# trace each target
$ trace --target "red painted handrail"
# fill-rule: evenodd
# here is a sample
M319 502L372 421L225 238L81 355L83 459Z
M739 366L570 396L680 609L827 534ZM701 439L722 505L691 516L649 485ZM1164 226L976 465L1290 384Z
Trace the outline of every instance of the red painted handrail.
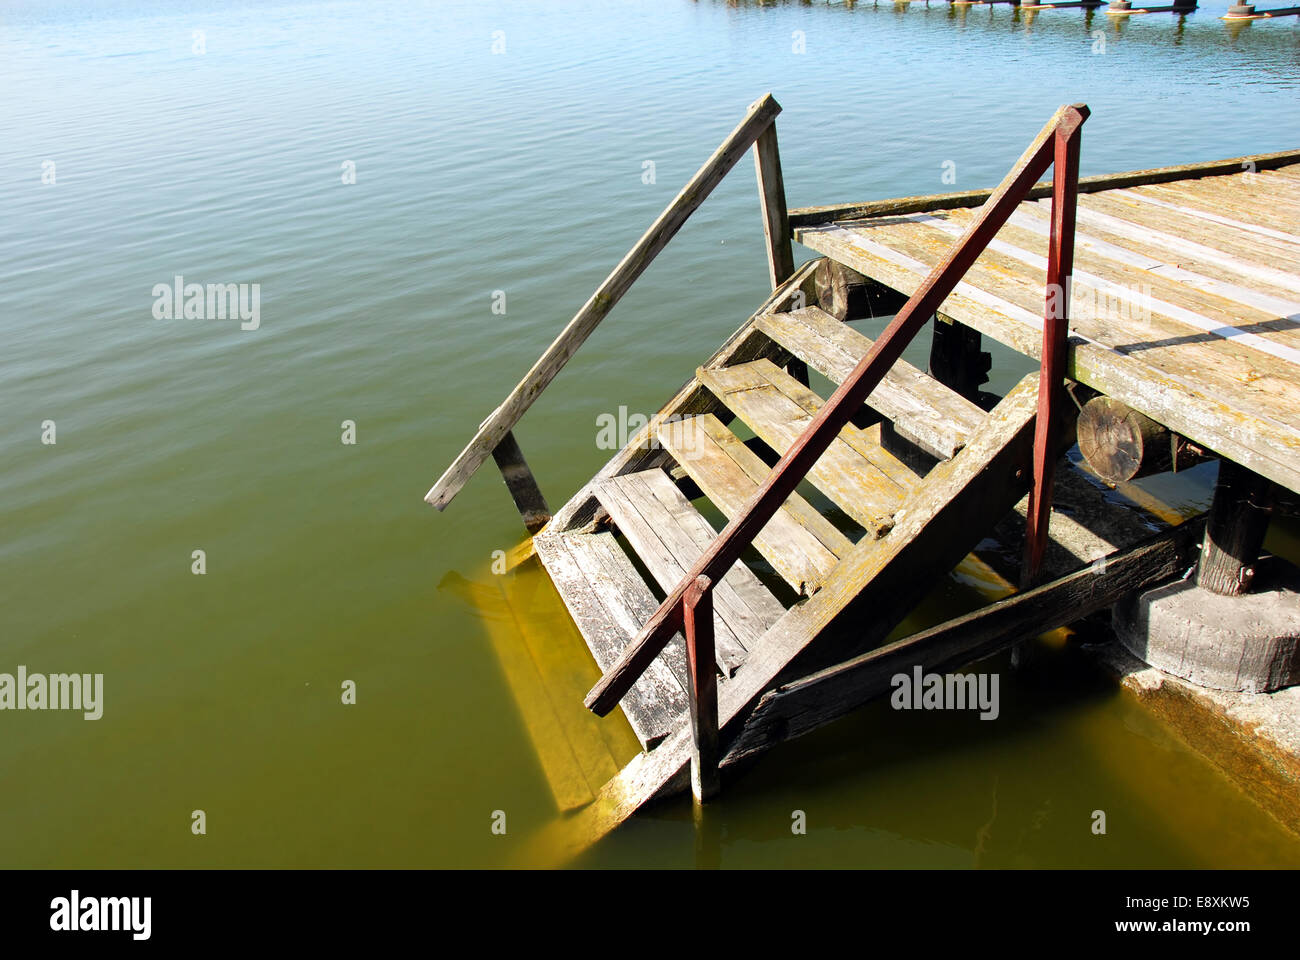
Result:
M1080 128L1090 112L1084 104L1061 107L1018 160L945 259L937 264L852 372L781 459L743 509L728 524L589 693L585 705L600 716L612 710L676 632L689 623L691 635L713 631L707 593L722 578L795 489L961 279L1040 177L1054 164L1052 219L1039 399L1026 555L1026 577L1035 577L1045 544L1055 458L1054 439L1063 384L1068 313L1068 281L1072 265ZM710 662L691 662L693 679L713 670L710 642L692 642L692 654L710 650ZM692 703L698 748L702 734L707 740L709 721ZM711 724L716 739L716 699ZM710 616L697 616L702 606Z

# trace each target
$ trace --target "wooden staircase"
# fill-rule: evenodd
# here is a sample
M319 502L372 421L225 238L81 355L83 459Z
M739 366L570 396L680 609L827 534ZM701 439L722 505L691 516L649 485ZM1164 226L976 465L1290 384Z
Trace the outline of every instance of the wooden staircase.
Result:
M534 547L601 669L606 671L718 535L691 497L707 503L728 520L742 512L770 472L769 462L785 454L809 426L825 400L777 365L795 358L838 384L871 349L872 340L814 306L785 312L759 312L731 341L751 348L729 352L696 371L695 413L666 409L630 448L663 452L653 467L617 472L633 451L621 451L610 474L597 477L576 499L598 503L591 522L569 531L552 526L534 539ZM927 492L926 476L886 448L885 437L899 437L941 462L953 459L985 425L986 412L918 369L900 360L861 412L865 426L847 424L807 474L807 496L793 493L753 540L753 552L735 563L715 588L713 612L717 673L723 686L741 669L751 651L796 603L820 591L846 556L891 536L898 513ZM691 681L681 634L673 639L622 701L623 710L642 745L650 750L685 722ZM963 554L988 532L981 524L963 537ZM580 515L583 503L575 501L558 515ZM757 438L746 443L734 428L744 427Z
M721 770L783 739L806 731L879 693L883 671L903 664L932 668L1012 642L1061 613L1059 603L1043 615L1038 588L990 613L981 630L962 623L881 647L890 632L1027 492L1025 579L1035 578L1045 549L1054 467L1062 447L1068 318L1059 298L1046 297L1039 373L1025 377L988 413L902 359L902 352L941 307L989 242L1049 167L1054 169L1047 288L1058 291L1071 273L1080 127L1089 113L1082 105L1062 107L1035 138L944 258L903 303L876 342L817 307L816 261L795 269L773 120L780 107L763 97L612 272L428 492L425 501L442 510L489 455L498 465L544 566L603 675L583 701L599 717L621 706L643 749L600 789L590 804L537 839L559 855L583 848L653 799L687 786L701 802L718 792ZM512 433L520 417L707 194L752 145L755 157L773 293L622 450L562 508L551 515ZM1137 558L1147 574L1180 559L1174 545L1162 543ZM1052 598L1080 589L1088 604L1108 595L1085 575L1082 584L1058 581ZM825 400L807 385L809 369L837 385ZM726 520L721 530L708 521L711 512Z

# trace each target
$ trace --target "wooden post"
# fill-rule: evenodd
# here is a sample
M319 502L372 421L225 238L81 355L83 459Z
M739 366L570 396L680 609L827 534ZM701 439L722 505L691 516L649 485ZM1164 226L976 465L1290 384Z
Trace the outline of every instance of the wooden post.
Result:
M1232 461L1222 459L1198 566L1197 585L1217 594L1233 596L1248 592L1255 573L1255 567L1267 529L1275 495L1274 483Z
M775 125L771 124L761 133L754 144L755 163L767 249L770 282L774 291L794 272L791 238Z
M1037 578L1047 545L1054 473L1057 459L1057 434L1061 418L1060 405L1064 398L1070 287L1074 246L1078 171L1081 130L1076 126L1068 131L1058 130L1055 135L1051 224L1046 283L1046 302L1033 461L1033 481L1030 489L1024 559L1021 575L1021 588L1031 586Z
M1165 427L1119 401L1108 397L1094 397L1081 407L1077 426L1080 451L1090 467L1100 478L1113 485L1161 472L1186 469L1206 459L1205 453Z
M867 316L871 313L870 293L867 279L855 271L834 260L823 259L816 270L814 281L817 304L822 310L841 322Z
M498 445L493 449L492 454L527 529L530 534L536 534L551 518L551 512L512 432L507 432Z
M981 350L982 338L978 331L959 322L936 315L928 367L930 375L968 400L977 402L981 386L988 381L991 359L990 353Z
M710 578L699 575L684 594L684 627L691 684L690 711L693 743L691 773L692 791L697 804L706 802L718 793L720 786L719 767L718 708L715 663L713 608Z

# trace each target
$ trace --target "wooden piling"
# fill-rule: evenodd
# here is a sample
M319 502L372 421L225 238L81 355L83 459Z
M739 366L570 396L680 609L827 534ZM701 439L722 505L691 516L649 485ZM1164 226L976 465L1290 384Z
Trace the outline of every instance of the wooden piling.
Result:
M1229 460L1222 459L1197 571L1197 585L1218 594L1232 596L1248 592L1255 573L1255 568L1267 529L1275 496L1275 486L1268 480Z

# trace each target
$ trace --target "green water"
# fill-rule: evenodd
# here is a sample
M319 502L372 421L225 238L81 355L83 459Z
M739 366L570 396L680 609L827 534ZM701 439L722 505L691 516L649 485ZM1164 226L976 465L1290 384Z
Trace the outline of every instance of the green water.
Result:
M1180 23L1161 15L1120 23L1066 9L1024 21L1005 8L637 3L119 3L0 4L0 333L0 671L104 673L103 719L53 712L0 712L0 866L486 866L505 862L556 810L514 701L476 613L437 585L450 570L485 579L493 551L514 546L521 531L498 478L486 470L440 515L420 502L426 488L587 295L757 96L770 89L786 108L779 122L787 191L793 206L991 185L1060 102L1088 101L1083 174L1294 148L1300 48L1294 21L1227 30L1212 4ZM1300 845L1120 694L1063 654L1025 678L1003 674L1002 719L868 710L769 755L695 827L687 804L659 808L585 855L583 864L1122 866L1300 864ZM753 181L747 162L718 189L516 431L554 506L604 463L594 424L599 413L653 410L763 298L766 281ZM180 274L195 282L260 283L260 322L154 319L154 286ZM936 592L927 619L979 601L955 582ZM1014 382L1022 361L999 352L994 388ZM1108 810L1109 835L1091 835L1091 810ZM1206 477L1196 475L1178 495L1203 500ZM491 811L507 811L508 834L491 834ZM792 810L806 811L808 834L791 835ZM191 811L206 813L207 835L191 833ZM356 683L356 705L341 704L342 682ZM356 422L356 444L341 443L343 420ZM193 550L205 551L206 574L191 573Z

